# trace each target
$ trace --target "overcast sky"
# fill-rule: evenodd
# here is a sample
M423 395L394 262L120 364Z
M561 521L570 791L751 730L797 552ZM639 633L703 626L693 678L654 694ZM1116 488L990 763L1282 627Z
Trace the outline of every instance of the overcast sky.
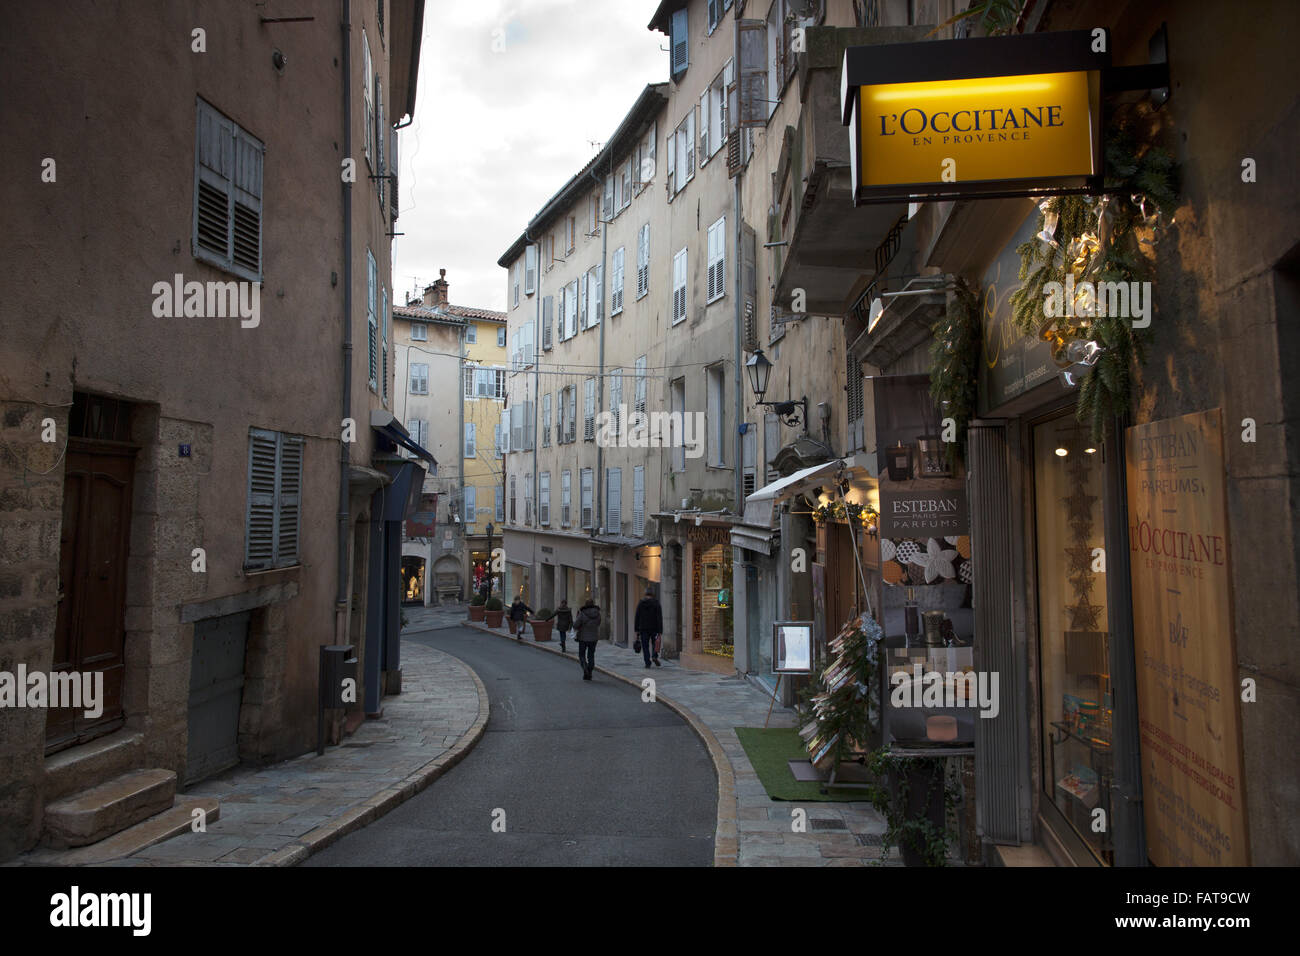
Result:
M646 84L668 79L667 37L645 28L659 0L427 0L414 122L400 132L400 207L393 261L394 303L404 304L416 285L431 282L446 268L452 304L505 311L506 275L495 262L548 199L591 158L618 125Z

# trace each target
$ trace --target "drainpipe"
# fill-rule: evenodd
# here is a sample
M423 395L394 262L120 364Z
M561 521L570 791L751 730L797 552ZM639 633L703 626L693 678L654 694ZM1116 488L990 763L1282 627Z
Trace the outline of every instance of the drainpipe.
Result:
M467 332L470 320L466 318L465 324L459 331L459 360L458 364L459 376L457 387L462 395L458 405L458 439L459 449L457 453L458 468L459 506L462 548L465 554L464 572L466 577L467 587L466 592L472 600L473 589L472 556L469 538L469 530L468 517L465 513L465 487L464 447L465 401L463 394L464 373L466 369L467 349Z
M534 351L533 359L534 379L533 395L534 401L534 446L532 450L532 474L534 514L537 518L540 529L540 480L538 472L538 449L540 438L538 425L540 410L540 360L542 339L541 324L542 309L541 278L542 272L540 243L531 237L527 228L524 233L525 243L525 284L526 282L526 249L534 245L537 249L534 291L535 304ZM532 544L532 556L534 560L530 562L531 575L540 578L535 562L536 550L535 534L530 532L529 537ZM529 599L535 598L535 592L530 591Z
M610 318L605 308L606 264L609 223L602 220L598 213L598 222L602 227L602 255L600 267L601 282L600 287L600 300L599 346L597 389L597 419L603 411L605 347L605 327ZM603 526L603 449L597 440L597 454L596 471L593 482L593 534ZM598 580L595 564L595 547L591 548L591 574L593 595L597 589ZM589 175L601 188L601 198L598 208L603 214L604 184L592 169ZM613 150L611 146L607 166L607 175L612 177ZM602 600L606 600L606 596L602 594ZM589 302L589 309L594 305Z
M743 304L742 300L744 276L742 204L741 184L744 172L743 167L733 180L733 211L734 227L733 231L735 276L734 381L735 421L734 433L735 439L734 447L735 479L734 493L736 504L735 513L742 516L744 511L743 492L743 436L739 430L744 415L742 381L743 367L742 331L743 327ZM733 54L734 74L738 79L741 65L738 16L738 10L733 15ZM739 108L739 93L736 101Z
M340 441L337 549L336 616L336 644L345 644L347 635L347 612L349 597L348 559L349 545L349 482L350 454L349 443ZM351 399L353 350L352 341L352 225L351 184L344 179L341 183L343 215L343 267L344 289L342 362L342 419L351 418ZM352 143L351 114L350 31L350 0L342 0L342 17L341 28L343 92L342 100L343 122L343 154L350 157Z

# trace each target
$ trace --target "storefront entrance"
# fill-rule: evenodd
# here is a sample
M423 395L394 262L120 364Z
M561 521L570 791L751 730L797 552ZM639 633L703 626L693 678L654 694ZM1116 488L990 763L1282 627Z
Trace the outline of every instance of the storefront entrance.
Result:
M418 605L424 603L424 596L426 565L425 559L415 556L404 556L401 561L401 603L405 605Z
M1070 410L1031 426L1033 474L1040 707L1042 803L1045 815L1071 828L1101 863L1113 864L1112 826L1113 724L1104 543L1102 452Z

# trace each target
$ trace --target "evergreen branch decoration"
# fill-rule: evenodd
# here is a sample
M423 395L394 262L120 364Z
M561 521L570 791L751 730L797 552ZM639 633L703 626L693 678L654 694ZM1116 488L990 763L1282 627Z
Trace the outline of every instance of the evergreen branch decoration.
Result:
M956 441L947 444L950 466L958 454L964 456L967 426L975 413L978 389L978 366L981 348L981 324L978 312L980 295L959 279L957 287L945 316L936 321L932 329L934 337L931 347L930 393L940 408L942 417L951 417L956 425Z
M1157 146L1138 151L1129 129L1117 123L1108 131L1103 196L1054 196L1039 204L1038 235L1018 247L1020 287L1010 296L1013 324L1023 333L1052 343L1053 357L1060 368L1072 364L1065 354L1071 340L1093 340L1104 350L1080 384L1077 419L1090 426L1093 439L1101 442L1113 418L1133 409L1136 373L1146 359L1146 331L1133 328L1129 317L1102 314L1085 300L1081 304L1082 315L1048 315L1048 282L1065 286L1069 275L1077 282L1148 282L1154 266L1141 247L1154 244L1163 231L1163 221L1172 222L1177 198L1177 168L1171 155Z

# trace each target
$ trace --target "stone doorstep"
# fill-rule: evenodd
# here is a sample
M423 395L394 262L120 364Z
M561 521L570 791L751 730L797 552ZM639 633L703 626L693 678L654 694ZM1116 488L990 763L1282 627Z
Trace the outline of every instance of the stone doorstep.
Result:
M172 808L92 845L64 851L39 851L32 863L67 866L95 865L130 856L142 850L192 830L195 809L203 810L205 826L220 819L220 802L212 797L179 797Z
M138 768L144 758L143 733L120 730L88 743L67 749L52 755L45 760L45 798L48 804L60 800L82 789L87 781L102 781Z
M84 846L98 842L172 807L176 791L177 776L174 771L162 769L133 770L107 782L46 806L43 824L45 844L57 848Z

